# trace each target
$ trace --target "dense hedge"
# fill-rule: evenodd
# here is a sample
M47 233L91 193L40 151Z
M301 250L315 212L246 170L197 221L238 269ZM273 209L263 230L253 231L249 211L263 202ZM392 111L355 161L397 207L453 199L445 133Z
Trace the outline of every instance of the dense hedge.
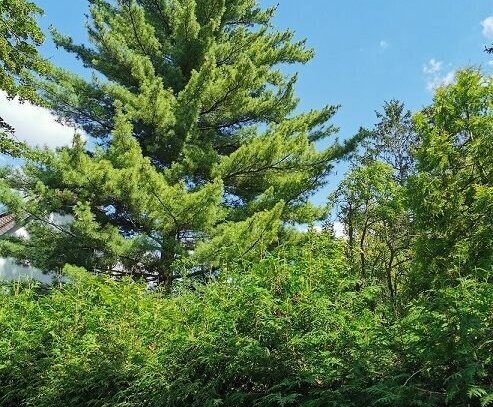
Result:
M363 287L347 272L339 244L324 235L314 236L297 252L278 254L249 267L237 265L210 285L190 287L185 281L172 297L149 292L141 285L130 282L118 283L88 275L85 271L68 268L72 283L43 293L38 287L13 284L5 286L0 297L0 406L299 406L434 405L478 405L481 397L486 406L491 388L492 366L493 288L488 284L472 280L459 281L457 287L430 293L415 299L401 317L383 302L380 287Z

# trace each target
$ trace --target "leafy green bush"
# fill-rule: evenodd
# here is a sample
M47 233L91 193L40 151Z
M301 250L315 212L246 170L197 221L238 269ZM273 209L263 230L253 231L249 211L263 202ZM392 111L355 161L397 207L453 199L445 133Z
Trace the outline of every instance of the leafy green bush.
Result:
M149 292L144 286L129 281L120 283L92 276L82 270L67 267L72 282L44 293L36 287L16 284L4 286L0 298L0 406L6 406L297 406L407 406L478 405L481 398L486 406L492 391L491 334L493 326L493 289L490 284L464 279L456 287L428 293L416 299L402 318L395 318L389 307L382 302L381 287L362 287L344 263L341 244L322 234L309 236L302 246L286 249L255 264L235 264L213 283L203 286L185 280L172 296Z
M118 283L91 276L83 271L68 267L72 282L43 295L38 294L36 288L17 285L6 286L1 297L0 320L0 405L73 406L87 405L98 406L211 406L215 405L244 406L310 405L327 405L344 397L345 391L341 386L348 382L355 371L366 370L368 361L364 354L367 343L374 334L381 318L369 309L375 293L370 289L358 293L357 282L347 274L339 243L314 235L303 249L287 251L281 256L267 258L244 273L241 264L210 285L178 290L173 297L148 292L143 286L130 282Z
M426 292L409 305L403 318L396 321L382 334L394 356L394 365L390 366L380 382L373 385L370 391L376 398L375 405L410 406L485 406L493 404L493 384L491 380L493 376L493 343L492 339L493 325L493 285L485 280L481 281L469 278L458 280L455 286Z

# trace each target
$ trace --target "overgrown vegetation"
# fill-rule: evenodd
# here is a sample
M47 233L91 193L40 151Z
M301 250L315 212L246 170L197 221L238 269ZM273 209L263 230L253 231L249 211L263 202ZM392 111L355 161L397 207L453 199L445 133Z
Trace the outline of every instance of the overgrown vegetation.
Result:
M454 83L437 89L432 105L413 115L399 101L386 102L374 129L364 130L347 144L319 151L315 143L334 131L324 124L335 111L332 107L294 117L293 80L284 77L275 65L282 62L305 62L312 55L302 43L292 43L292 34L272 32L268 25L273 11L260 11L253 0L218 1L204 0L91 2L93 50L55 33L56 41L103 75L91 83L43 62L41 70L28 63L10 71L18 92L35 90L59 117L83 124L88 134L100 140L99 148L91 148L77 135L72 146L53 151L13 148L8 133L0 145L7 154L24 156L24 168L2 170L0 200L26 225L30 237L2 239L1 252L51 271L63 271L66 279L51 288L29 283L0 284L0 406L201 406L250 407L493 406L493 147L493 79L472 68L458 72ZM327 180L334 158L348 157L351 168L324 208L312 207L308 197ZM329 207L346 229L344 238L335 238L329 219ZM325 228L299 232L293 226L325 219ZM7 3L24 11L23 19L40 10L19 0ZM70 214L72 220L63 224L54 222L50 214ZM31 79L21 83L20 72Z
M0 312L0 405L76 406L354 406L369 405L398 406L487 405L493 394L490 377L493 373L491 335L492 326L493 287L488 281L471 276L457 280L454 286L429 291L407 302L400 315L396 315L391 303L381 299L385 286L371 284L361 287L361 278L347 267L341 242L336 242L326 233L309 234L297 248L286 248L255 263L230 265L216 281L203 285L182 281L173 297L161 292L149 293L144 286L129 281L119 282L90 276L84 271L66 267L72 282L45 294L37 288L15 285L4 287Z

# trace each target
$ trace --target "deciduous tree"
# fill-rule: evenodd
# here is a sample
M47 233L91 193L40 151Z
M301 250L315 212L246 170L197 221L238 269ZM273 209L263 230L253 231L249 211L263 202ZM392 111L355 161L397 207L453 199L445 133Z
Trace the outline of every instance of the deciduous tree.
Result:
M22 100L39 101L32 80L32 72L44 72L46 65L36 49L44 40L44 36L36 21L36 17L43 11L33 3L25 0L0 0L0 90L5 92L9 99L18 97ZM27 147L15 139L14 135L15 129L0 117L0 153L18 156L27 151Z

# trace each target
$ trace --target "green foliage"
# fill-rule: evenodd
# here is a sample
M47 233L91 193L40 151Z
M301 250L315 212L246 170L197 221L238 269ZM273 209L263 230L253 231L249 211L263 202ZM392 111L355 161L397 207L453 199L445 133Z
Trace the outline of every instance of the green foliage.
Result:
M347 251L348 261L358 273L364 282L379 283L386 286L387 295L395 301L398 288L405 276L409 253L409 236L410 230L407 226L407 215L405 193L405 189L396 182L394 178L395 172L393 168L379 161L375 161L368 164L357 167L350 171L333 195L332 200L336 206L339 219L345 226L347 237Z
M67 267L70 283L53 289L46 295L40 295L35 287L24 287L16 284L4 286L0 300L0 405L65 406L69 405L118 406L232 406L331 405L348 398L340 385L348 382L355 370L366 369L365 345L374 335L380 316L366 308L375 300L370 287L358 293L355 279L348 275L339 244L323 236L309 235L303 248L288 249L278 257L269 257L256 265L239 264L206 286L196 286L194 291L178 287L175 296L147 292L142 286L128 281L119 283L90 276L79 268Z
M387 102L374 130L321 151L314 144L335 132L327 122L336 110L332 107L296 115L295 78L281 74L280 64L307 62L313 54L289 32L274 31L270 24L274 10L260 10L255 0L117 0L91 0L90 48L54 32L55 42L80 58L86 66L99 72L89 81L42 63L35 50L43 38L33 18L40 10L29 2L0 0L0 86L12 97L36 100L29 74L44 73L36 89L61 120L81 125L90 141L77 134L72 146L53 151L28 151L7 136L0 138L1 151L27 158L23 170L0 170L0 200L28 229L29 239L11 238L0 241L0 252L51 271L63 271L66 277L50 288L28 283L0 283L0 406L115 406L333 407L493 406L493 286L490 278L493 268L493 157L491 148L493 79L473 70L458 72L455 83L437 90L433 104L413 117L398 101ZM337 241L330 231L297 233L292 226L325 218L326 212L309 203L310 194L325 182L333 161L351 151L364 135L363 152L332 197L348 237ZM143 280L161 282L153 291ZM68 222L57 221L54 215L68 215ZM0 126L12 134L13 129L0 120ZM87 271L108 274L98 278ZM208 278L208 285L195 277Z
M23 99L31 100L35 98L35 91L30 82L28 74L30 70L41 71L44 64L38 53L37 48L44 40L44 36L36 21L35 17L43 11L33 3L25 0L1 0L0 5L0 89L4 90L10 97L19 96Z
M270 27L274 9L262 10L254 0L219 1L199 0L159 1L129 0L112 2L92 1L88 28L91 45L79 45L57 32L53 33L56 44L74 54L89 68L98 72L91 81L52 66L38 83L39 94L61 120L82 127L92 142L86 145L78 135L73 145L55 152L44 152L31 159L23 170L4 177L5 184L27 198L21 217L28 220L29 241L11 240L0 248L3 254L22 258L47 271L60 271L67 262L98 272L122 272L155 280L168 286L181 275L176 271L184 265L209 271L222 259L232 258L245 251L253 257L278 244L286 225L313 222L326 216L324 208L316 208L308 201L313 192L326 183L334 161L354 148L355 139L319 150L314 143L333 135L335 129L327 123L337 109L331 106L301 114L294 114L298 102L293 91L296 79L281 73L281 64L306 63L314 54L289 31L277 31ZM51 213L74 216L75 224L58 226L48 220Z
M347 238L346 255L351 266L359 273L363 284L380 284L385 287L386 297L396 304L398 299L397 293L403 288L408 274L411 257L413 233L412 217L406 197L407 181L415 170L415 160L413 153L419 138L414 128L411 118L411 112L405 110L403 103L393 100L385 103L382 114L377 112L378 122L371 131L363 130L364 138L359 149L353 154L352 165L350 171L330 198L338 219L344 226Z
M37 48L44 40L44 36L36 21L35 17L41 14L42 10L33 3L25 0L0 0L0 90L5 92L9 98L19 97L21 101L27 100L32 101L39 101L32 78L32 72L46 72L46 62L39 56ZM29 154L29 149L25 144L15 140L13 128L0 117L0 154L7 154L17 157L22 155Z
M471 406L488 405L493 390L490 380L493 368L491 355L493 345L489 333L492 327L493 289L491 284L484 281L468 278L458 281L455 286L429 292L415 300L408 306L407 315L395 324L388 333L393 342L393 347L399 362L387 372L386 378L372 388L371 392L385 400L389 400L391 405L438 406L446 405L461 406Z
M92 276L81 269L66 266L69 282L45 291L36 286L15 283L2 286L0 297L0 406L23 405L50 406L229 406L233 407L328 406L472 406L487 405L491 401L493 368L491 332L493 328L493 286L485 281L464 278L454 286L428 292L409 303L400 318L396 318L388 302L382 300L379 286L361 287L358 276L347 267L341 244L325 233L305 235L297 247L281 247L276 255L266 256L263 261L230 263L228 269L207 286L185 279L176 286L172 296L160 291L150 293L143 285L127 280L118 282Z
M410 175L412 175L415 169L415 162L414 151L419 142L419 137L414 126L412 118L412 114L409 110L405 110L404 104L395 99L385 103L383 107L383 112L375 112L379 121L362 142L363 151L356 161L363 162L378 160L385 163L393 169L395 180L403 187Z
M418 232L415 284L418 290L434 286L448 285L457 278L475 274L481 270L490 270L493 264L493 237L491 211L493 207L493 151L491 147L491 133L493 126L492 100L493 96L493 80L473 70L466 70L456 74L456 84L438 89L432 106L416 116L416 126L422 140L417 156L419 173L411 181L409 196Z

